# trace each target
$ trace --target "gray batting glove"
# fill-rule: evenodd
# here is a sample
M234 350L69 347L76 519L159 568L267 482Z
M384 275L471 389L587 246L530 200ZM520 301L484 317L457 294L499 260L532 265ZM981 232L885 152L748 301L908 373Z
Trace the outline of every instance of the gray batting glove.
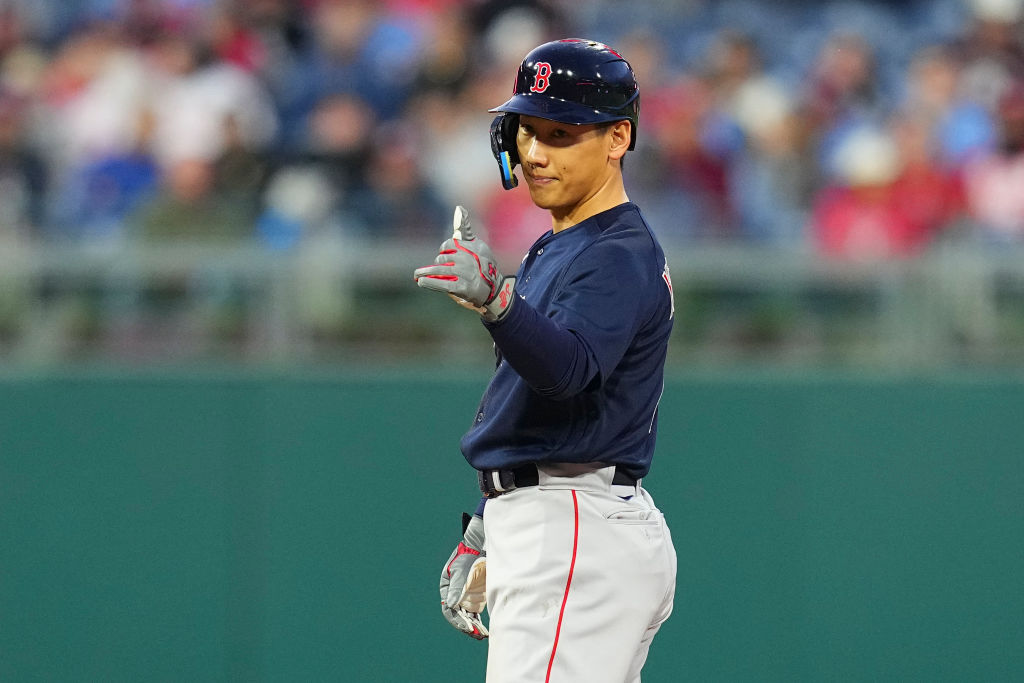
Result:
M484 528L482 518L463 513L464 535L442 570L440 581L441 611L450 624L460 631L478 640L486 639L489 634L481 619L481 613L486 605L486 562L484 548Z
M433 265L425 266L415 270L414 278L420 287L446 293L463 305L476 311L489 321L499 320L506 315L514 299L515 278L501 275L490 247L473 233L468 213L462 206L457 206L453 217L453 236L443 243Z

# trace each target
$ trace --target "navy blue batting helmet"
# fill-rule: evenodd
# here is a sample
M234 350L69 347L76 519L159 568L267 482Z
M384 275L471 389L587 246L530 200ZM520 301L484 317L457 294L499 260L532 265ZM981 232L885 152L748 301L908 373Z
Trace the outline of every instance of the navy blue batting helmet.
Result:
M492 149L501 167L503 185L509 190L517 183L510 171L519 161L515 146L515 129L519 123L512 116L522 114L572 124L591 124L630 120L632 128L629 150L635 148L639 109L639 91L632 68L620 54L603 43L591 40L574 38L548 42L532 50L524 59L518 70L512 97L504 103L489 111L502 113L491 126Z

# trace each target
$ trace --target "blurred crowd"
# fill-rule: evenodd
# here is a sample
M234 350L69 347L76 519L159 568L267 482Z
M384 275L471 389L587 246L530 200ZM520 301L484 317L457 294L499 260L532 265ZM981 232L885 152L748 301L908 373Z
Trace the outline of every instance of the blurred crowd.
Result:
M607 41L633 63L641 86L640 141L625 163L627 189L667 244L737 241L816 250L827 257L869 259L913 256L940 240L970 240L998 245L1024 241L1024 80L1024 0L912 0L905 2L763 2L744 0L631 3L596 0L5 0L0 3L0 243L120 245L178 240L249 240L280 251L326 239L424 241L433 244L447 232L454 203L466 205L511 264L549 224L522 189L505 193L488 144L489 109L507 99L516 67L528 50L546 40L571 35Z

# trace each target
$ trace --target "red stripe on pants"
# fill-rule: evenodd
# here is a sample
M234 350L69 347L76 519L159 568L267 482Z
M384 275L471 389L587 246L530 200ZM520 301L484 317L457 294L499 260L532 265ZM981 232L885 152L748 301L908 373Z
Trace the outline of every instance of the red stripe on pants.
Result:
M557 649L563 617L572 581L578 546L579 520L579 514L576 490L571 490L574 509L574 522L573 545L572 555L564 594L559 613L555 636L545 678L545 683L549 683L553 664Z

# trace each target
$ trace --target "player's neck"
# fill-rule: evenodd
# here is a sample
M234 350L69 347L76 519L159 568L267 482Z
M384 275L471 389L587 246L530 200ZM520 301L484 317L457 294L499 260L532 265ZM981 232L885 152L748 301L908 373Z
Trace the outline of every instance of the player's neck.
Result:
M620 205L629 201L620 174L614 174L592 194L577 204L569 207L559 207L551 209L552 225L552 233L557 233L580 223L593 216Z

